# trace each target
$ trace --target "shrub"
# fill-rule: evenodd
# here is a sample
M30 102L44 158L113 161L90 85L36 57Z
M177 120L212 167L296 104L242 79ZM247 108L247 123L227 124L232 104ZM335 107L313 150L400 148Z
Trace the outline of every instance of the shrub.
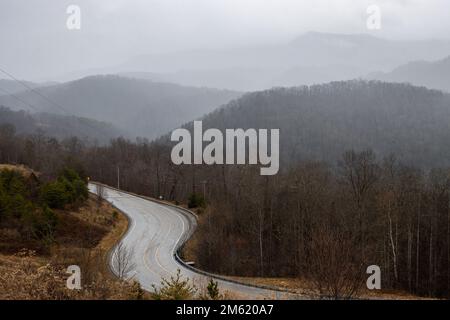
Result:
M44 204L53 209L62 209L65 205L74 203L78 201L85 201L88 197L88 191L86 183L82 180L74 170L68 169L64 169L60 174L56 181L48 183L41 188L41 198Z
M21 195L20 194L16 194L16 195L7 196L7 201L5 210L8 217L19 218L26 212L32 210L32 206L31 202L26 199Z
M206 204L203 196L199 194L194 193L190 195L188 199L188 207L191 208L195 208L200 207L204 208Z
M68 180L68 181L72 183L77 180L80 180L80 178L77 172L74 170L66 167L59 173L58 178L63 179L63 178Z
M25 182L21 174L15 171L11 170L2 170L0 173L0 221L5 219L14 218L20 218L23 213L31 209L31 202L27 198L28 194L27 193Z
M83 179L81 179L78 173L74 170L69 168L64 168L61 172L58 177L58 181L64 184L66 192L70 199L70 204L80 200L83 201L88 198L88 191L86 183Z
M73 181L73 185L76 196L76 200L85 200L87 199L89 195L87 187L85 183L80 179Z
M48 207L44 207L39 213L34 216L35 217L33 227L33 232L36 238L40 240L44 240L45 243L48 244L52 243L54 239L54 234L56 230L58 219L55 213Z
M207 286L207 290L209 298L213 300L216 300L220 298L220 295L218 287L218 282L213 280L211 278Z
M198 296L199 301L200 300L221 300L226 298L225 295L221 294L219 290L218 283L219 282L215 281L211 277L207 283L203 283L200 287L200 292Z
M145 298L145 292L142 288L139 282L135 281L134 280L131 284L129 295L129 297L128 298L132 300L144 300Z
M161 288L157 288L153 284L154 291L152 297L156 300L185 300L192 299L196 293L197 289L194 285L190 284L189 278L183 279L181 275L181 271L178 269L175 277L171 276L170 280L162 279L161 284Z
M67 193L67 189L65 184L58 181L54 181L56 182L51 182L44 185L41 189L41 198L45 205L51 208L56 209L63 209L66 204L70 202L70 194Z
M18 194L25 196L27 195L25 180L21 173L17 171L13 170L3 169L5 170L0 171L0 186L6 193L11 195Z

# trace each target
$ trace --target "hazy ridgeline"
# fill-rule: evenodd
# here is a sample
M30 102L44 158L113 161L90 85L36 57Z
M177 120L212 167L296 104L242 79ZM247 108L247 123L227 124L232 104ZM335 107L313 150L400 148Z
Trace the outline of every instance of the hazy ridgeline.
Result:
M286 88L276 88L264 91L249 93L216 110L202 118L204 130L208 128L218 128L222 130L229 128L255 128L280 129L280 153L281 171L300 161L322 161L334 165L344 150L353 149L357 150L372 149L380 156L386 156L394 152L405 164L427 167L446 166L450 165L450 147L447 142L450 135L450 96L441 92L411 85L355 80L329 83L321 85ZM169 143L167 135L159 143ZM192 130L192 122L185 126Z
M95 76L60 84L40 87L39 92L49 99L44 99L35 92L28 90L15 93L15 96L7 95L0 96L0 104L14 110L25 110L33 112L40 112L51 113L65 116L69 115L86 118L109 123L116 127L118 131L123 132L129 137L144 136L150 139L156 138L192 119L203 115L239 96L241 93L231 91L205 88L185 87L168 83L159 83L148 80L134 79L116 76ZM95 139L95 132L91 132L90 137ZM112 136L117 137L124 134L119 134ZM32 110L29 105L33 106Z
M385 73L381 72L369 74L367 78L377 79L390 82L407 82L415 85L442 90L450 93L450 55L444 59L435 61L414 61L398 67L389 72Z
M123 139L112 140L108 146L88 146L75 137L61 142L36 135L18 136L3 127L0 134L0 161L24 163L36 169L50 174L67 163L83 169L93 179L112 185L117 184L117 167L120 167L120 188L147 195L185 203L193 193L206 198L207 205L201 212L195 252L198 265L211 271L250 276L293 276L316 283L340 281L326 276L335 274L345 279L347 283L358 282L369 264L378 264L382 269L383 288L393 288L423 295L448 297L450 279L449 268L450 244L449 203L450 179L448 139L450 132L449 97L440 92L408 85L358 81L348 81L309 87L283 88L247 94L203 118L205 127L230 128L281 128L281 173L272 177L260 177L258 166L174 166L170 160L170 145L165 138L152 143L142 138L134 142Z
M102 73L118 73L128 76L193 86L204 86L242 91L251 91L267 89L278 86L289 86L308 85L364 77L375 72L387 72L401 65L418 60L439 60L450 55L450 42L446 40L398 40L386 39L366 34L341 34L314 32L307 32L292 40L270 45L251 46L220 50L200 50L177 52L170 54L148 54L131 58L123 64L114 68L104 69ZM433 73L434 78L438 78L444 73L442 69ZM417 76L400 80L415 83Z
M119 130L111 124L86 118L48 113L33 113L22 111L13 111L7 108L0 106L0 125L6 125L2 128L6 130L8 125L10 126L9 130L19 134L33 134L38 133L43 136L52 137L59 139L63 139L70 138L74 136L78 137L83 140L87 140L93 143L107 144L112 139L124 135L123 131Z

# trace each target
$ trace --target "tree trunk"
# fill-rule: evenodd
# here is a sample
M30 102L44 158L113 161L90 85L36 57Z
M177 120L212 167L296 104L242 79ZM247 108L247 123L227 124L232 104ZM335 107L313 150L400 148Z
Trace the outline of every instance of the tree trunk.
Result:
M397 285L398 281L397 259L396 245L394 241L392 225L391 210L390 202L389 201L388 209L388 213L389 231L389 236L391 247L392 254L393 258L394 276L395 282L396 282L395 285Z

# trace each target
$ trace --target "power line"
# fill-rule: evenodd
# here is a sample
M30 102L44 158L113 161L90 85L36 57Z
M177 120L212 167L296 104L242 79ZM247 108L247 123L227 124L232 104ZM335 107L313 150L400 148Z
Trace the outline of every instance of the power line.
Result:
M55 106L59 109L68 114L74 116L62 106L58 103L56 102L44 95L34 88L30 86L22 80L18 79L10 73L1 68L0 67L0 71L15 81L19 83L26 88L31 91L38 95Z
M1 91L13 97L24 104L37 112L38 112L38 108L29 103L12 93L0 87L0 91Z
M79 116L77 116L68 111L65 107L54 101L37 90L37 89L30 86L26 83L0 67L0 71L6 75L13 80L17 82L32 92L38 95L42 98L49 102L67 114L67 115L75 117L79 119L83 119ZM85 121L85 125L95 131L99 134L106 134L106 132L101 132L100 128L92 126L89 121ZM13 94L9 93L9 94L25 104L30 107L38 113L38 108L26 102L22 99ZM3 93L7 91L2 89Z

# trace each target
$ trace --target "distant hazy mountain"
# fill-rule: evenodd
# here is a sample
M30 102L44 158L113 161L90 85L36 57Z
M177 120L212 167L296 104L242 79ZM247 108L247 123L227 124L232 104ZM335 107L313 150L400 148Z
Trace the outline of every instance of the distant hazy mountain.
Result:
M87 138L92 141L96 141L100 143L107 143L110 139L125 135L125 134L110 124L90 119L71 116L66 116L47 113L41 113L33 114L23 111L13 111L7 108L0 106L0 125L10 124L14 126L17 133L34 134L40 131L47 136L63 139L75 136L82 138Z
M262 88L271 88L274 84L274 80L281 75L277 70L272 70L260 68L243 68L216 69L202 70L183 70L171 73L134 72L129 72L119 73L119 75L123 75L140 79L149 79L153 81L160 81L174 83L186 86L218 88L225 88L229 90L248 91L260 90Z
M439 91L403 84L358 81L354 80L306 87L281 88L246 94L240 98L206 116L203 121L204 128L279 128L280 132L280 161L284 164L294 164L300 160L319 160L335 164L345 150L353 148L357 150L372 148L378 155L383 156L394 153L406 163L439 166L450 166L450 145L447 140L450 135L450 96Z
M0 79L0 95L6 94L5 93L5 91L12 94L22 91L26 88L21 84L14 80ZM27 81L24 81L25 84L32 88L40 86L39 85L39 84Z
M433 62L419 61L411 62L401 66L388 73L373 73L368 76L368 78L388 81L393 82L408 82L415 85L425 86L429 88L439 89L450 92L450 56L447 58Z
M12 94L26 90L26 87L22 84L14 80L4 79L0 79L0 95L4 95L7 91L10 94ZM39 83L27 81L20 81L29 87L34 88L46 86L55 85L58 83L54 82L47 82Z
M193 119L203 115L239 96L238 92L204 88L194 88L165 83L157 83L147 80L133 79L115 76L94 76L66 83L39 89L44 95L64 108L69 114L108 122L133 136L140 136L150 138L156 137ZM33 92L27 91L15 94L20 98L38 108L38 111L65 114L62 110ZM0 96L0 104L17 110L28 108L13 97L9 96Z
M185 85L202 86L248 91L266 89L277 86L307 85L337 80L352 79L376 70L387 71L399 65L418 59L434 60L443 58L450 53L450 41L392 41L364 34L347 35L310 32L299 37L292 42L276 45L224 50L196 51L168 54L139 56L116 68L116 72L133 73L135 77L173 82Z

